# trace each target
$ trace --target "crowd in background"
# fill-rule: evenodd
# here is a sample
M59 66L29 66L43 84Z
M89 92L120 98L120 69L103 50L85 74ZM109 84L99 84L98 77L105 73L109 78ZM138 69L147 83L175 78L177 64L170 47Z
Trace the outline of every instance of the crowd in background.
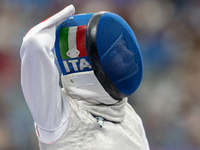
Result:
M1 0L0 3L0 150L38 150L38 145L36 135L34 129L34 123L23 96L20 83L20 59L19 52L23 37L30 28L64 8L66 6L72 3L76 9L76 13L84 13L95 12L104 10L116 13L123 17L129 24L133 30L138 40L142 52L144 67L144 75L141 85L135 93L129 97L129 101L133 107L142 119L145 127L151 150L195 150L200 149L200 0L83 0L21 0Z

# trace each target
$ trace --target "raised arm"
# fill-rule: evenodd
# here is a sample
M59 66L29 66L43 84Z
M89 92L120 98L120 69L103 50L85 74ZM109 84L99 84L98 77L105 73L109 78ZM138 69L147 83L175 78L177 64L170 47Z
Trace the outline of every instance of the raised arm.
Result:
M20 52L21 62L21 81L23 93L28 106L30 110L34 120L37 125L38 131L41 132L41 138L47 142L53 142L59 136L58 131L54 137L54 131L59 130L59 135L66 129L67 125L67 120L69 116L68 109L68 105L66 101L62 95L61 89L59 85L59 73L57 68L54 62L54 55L52 51L54 48L56 27L60 24L75 12L74 5L69 5L63 10L44 21L32 28L26 35L23 40ZM53 136L48 137L51 131ZM46 141L46 136L48 138Z

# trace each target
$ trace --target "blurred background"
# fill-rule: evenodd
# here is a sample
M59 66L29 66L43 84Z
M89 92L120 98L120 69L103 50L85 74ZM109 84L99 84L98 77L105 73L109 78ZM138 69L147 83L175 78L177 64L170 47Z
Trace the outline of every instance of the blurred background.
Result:
M59 11L70 4L74 4L77 13L95 12L105 10L116 13L123 17L129 24L133 30L138 40L143 57L144 65L144 76L141 85L137 91L129 97L129 101L136 111L141 117L145 127L151 150L196 150L200 149L200 0L83 0L14 0L1 0L0 3L0 150L38 150L38 142L35 133L33 120L29 110L24 99L20 83L20 59L19 52L23 37L30 28Z

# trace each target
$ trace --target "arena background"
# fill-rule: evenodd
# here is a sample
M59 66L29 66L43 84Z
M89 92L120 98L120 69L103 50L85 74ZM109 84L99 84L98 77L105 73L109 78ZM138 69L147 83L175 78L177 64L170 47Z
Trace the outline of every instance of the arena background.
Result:
M19 52L23 37L30 28L59 11L69 4L74 4L77 13L82 13L95 12L105 10L116 13L123 17L131 26L137 38L142 52L144 64L144 76L140 87L128 100L142 119L145 127L151 150L195 150L200 149L200 51L200 0L83 0L1 0L0 3L0 150L38 150L38 145L35 133L32 117L25 102L22 92L20 82L20 59Z

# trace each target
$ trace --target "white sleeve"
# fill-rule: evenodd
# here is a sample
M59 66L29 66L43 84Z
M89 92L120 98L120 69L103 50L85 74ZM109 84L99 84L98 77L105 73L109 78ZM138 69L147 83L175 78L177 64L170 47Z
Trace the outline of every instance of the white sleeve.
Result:
M23 41L20 52L21 62L21 83L24 96L38 129L40 137L43 141L49 143L54 141L58 139L63 133L67 127L67 122L69 115L68 103L64 96L62 96L62 92L59 83L59 73L57 68L54 62L54 55L52 51L54 48L56 27L60 24L75 12L74 5L70 5L64 9L50 18L34 27L30 30L24 38Z

